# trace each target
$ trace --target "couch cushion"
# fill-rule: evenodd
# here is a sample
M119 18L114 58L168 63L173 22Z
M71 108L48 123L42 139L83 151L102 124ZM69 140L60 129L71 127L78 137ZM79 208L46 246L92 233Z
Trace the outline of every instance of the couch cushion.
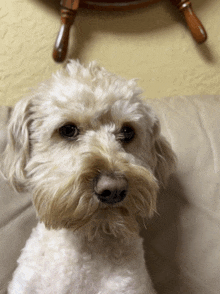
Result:
M6 292L7 285L16 266L16 261L22 248L24 247L26 240L29 236L33 227L36 223L35 213L32 204L31 199L29 194L18 194L10 187L0 172L0 294L5 294ZM0 107L0 153L4 150L6 143L6 127L10 112L10 107Z
M219 275L220 271L220 158L220 96L193 96L189 97L177 97L148 101L160 117L163 134L167 137L178 157L178 165L176 173L172 176L168 188L159 196L158 214L152 221L152 226L145 233L147 258L151 267L151 272L159 293L181 293L204 294L219 293L220 287Z
M6 128L7 122L10 116L11 108L6 106L1 106L0 109L0 154L1 154L5 147L7 141Z
M143 230L144 243L147 262L154 284L159 294L174 294L178 293L191 294L219 294L220 284L219 274L220 270L220 159L220 134L219 130L220 120L220 96L195 96L193 97L175 97L149 101L161 119L162 131L171 143L178 157L178 165L177 170L171 178L167 189L160 193L158 203L158 213L149 223L147 230ZM6 286L16 265L16 260L27 238L36 222L35 215L31 202L29 193L19 195L10 188L5 180L1 177L0 182L0 287L0 294L6 293ZM2 135L5 131L4 122L0 123ZM8 115L0 117L6 123Z

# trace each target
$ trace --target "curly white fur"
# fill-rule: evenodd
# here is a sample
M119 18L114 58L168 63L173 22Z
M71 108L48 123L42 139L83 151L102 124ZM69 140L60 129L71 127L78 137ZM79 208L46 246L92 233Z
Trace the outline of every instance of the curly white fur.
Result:
M160 134L160 124L154 112L140 97L141 91L136 85L135 79L128 81L112 74L92 63L86 68L78 62L70 61L65 70L60 71L28 97L18 102L13 111L8 129L8 143L3 156L3 171L10 182L18 191L29 190L33 192L33 200L40 222L28 241L18 261L19 265L15 272L9 287L9 293L56 294L66 293L85 294L148 294L155 293L145 266L141 239L138 234L137 216L150 217L156 209L156 196L160 184L164 185L175 165L175 157L168 143ZM102 173L125 179L129 183L126 198L113 204L100 202L94 191L94 180ZM69 123L75 124L78 134L72 139L61 136L59 129ZM134 131L134 138L125 143L122 139L122 126L128 126Z

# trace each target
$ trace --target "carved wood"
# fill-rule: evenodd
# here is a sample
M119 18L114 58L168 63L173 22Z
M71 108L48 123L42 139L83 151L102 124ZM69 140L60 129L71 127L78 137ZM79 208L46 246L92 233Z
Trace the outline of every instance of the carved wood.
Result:
M184 16L187 24L191 32L193 37L196 41L196 42L200 44L206 41L207 37L207 34L201 22L195 14L192 8L192 5L190 1L186 0L171 0L171 1L180 11Z
M57 62L62 62L65 60L68 48L69 39L69 35L72 24L73 25L77 12L77 10L79 6L79 0L65 0L61 1L61 27L56 40L53 51L53 59Z
M69 36L70 30L76 16L79 5L82 7L86 7L90 9L109 10L124 10L133 9L141 7L145 7L151 4L158 2L163 0L61 0L61 27L56 40L53 52L53 57L56 62L63 62L66 56L68 48ZM184 16L187 24L193 36L197 43L203 43L207 39L207 35L205 30L202 24L198 18L193 11L191 2L188 0L170 0L173 5L175 5Z

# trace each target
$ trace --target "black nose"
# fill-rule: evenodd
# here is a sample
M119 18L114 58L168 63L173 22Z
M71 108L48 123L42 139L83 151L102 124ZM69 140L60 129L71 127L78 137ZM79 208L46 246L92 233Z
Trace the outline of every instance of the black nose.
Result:
M126 178L122 176L117 177L117 176L105 174L100 174L95 181L94 190L96 195L101 202L109 204L112 204L120 202L126 197L128 188L128 184Z

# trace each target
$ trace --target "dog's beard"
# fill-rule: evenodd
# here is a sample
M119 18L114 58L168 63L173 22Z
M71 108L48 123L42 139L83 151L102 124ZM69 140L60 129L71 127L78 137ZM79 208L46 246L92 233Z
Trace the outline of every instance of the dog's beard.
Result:
M82 230L91 238L101 233L112 234L116 236L121 235L125 236L137 232L138 228L136 217L140 216L144 218L151 216L156 209L156 196L158 189L158 185L156 180L152 173L147 168L127 162L124 158L118 158L114 163L101 156L94 153L83 156L81 162L77 164L78 169L75 173L68 176L57 174L55 169L48 170L47 176L44 174L41 179L39 178L43 167L39 168L38 172L32 174L34 195L33 200L35 206L40 220L44 222L47 228L57 229L64 228L74 230ZM122 202L115 204L105 204L99 201L94 192L94 179L103 171L125 176L129 184L128 194Z

